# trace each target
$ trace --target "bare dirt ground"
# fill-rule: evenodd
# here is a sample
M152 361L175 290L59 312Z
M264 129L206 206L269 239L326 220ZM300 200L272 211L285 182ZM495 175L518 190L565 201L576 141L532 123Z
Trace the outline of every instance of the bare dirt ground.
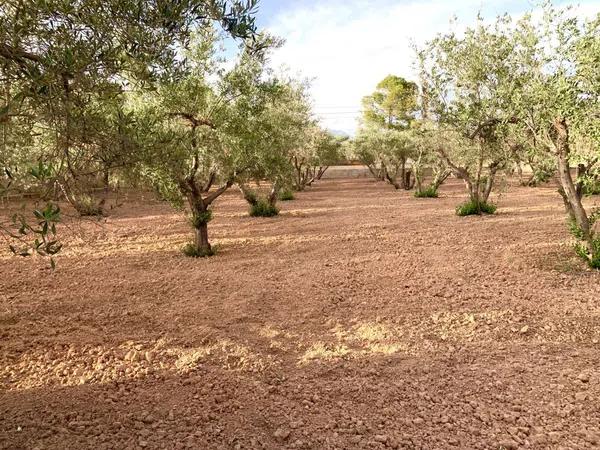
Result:
M393 448L410 449L586 449L600 446L600 273L590 272L572 254L560 199L554 188L511 188L499 201L499 213L493 217L457 218L453 207L463 199L464 189L456 180L443 187L441 199L420 199L369 180L325 180L283 205L280 218L252 219L235 191L218 202L210 231L221 252L212 259L189 260L178 251L190 235L183 217L156 201L135 202L116 210L102 227L86 224L84 239L72 239L53 273L43 261L0 258L0 449L180 449L363 449Z

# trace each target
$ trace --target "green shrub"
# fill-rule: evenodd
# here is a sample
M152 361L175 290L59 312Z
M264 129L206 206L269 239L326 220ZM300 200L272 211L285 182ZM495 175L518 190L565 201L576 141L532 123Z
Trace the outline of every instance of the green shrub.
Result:
M249 190L245 190L247 191L244 191L244 199L251 205L252 205L256 204L259 200L257 194L254 192Z
M497 209L496 205L484 202L476 202L471 200L456 207L456 214L462 217L471 215L494 214Z
M568 223L568 227L570 232L576 239L581 240L583 239L583 232L582 230L579 226L574 218L569 218Z
M568 224L570 233L580 242L575 243L574 247L576 254L582 258L591 268L600 269L600 237L594 236L592 238L592 249L588 249L588 246L583 242L584 236L583 230L579 226L574 218L569 218ZM600 208L591 211L588 218L591 229L600 219Z
M600 195L600 183L595 183L597 184L593 184L584 186L583 191L584 195L588 196L599 195Z
M279 214L279 209L275 205L271 205L268 201L260 199L256 203L251 206L250 211L250 216L255 217L271 217L275 216Z
M281 201L290 201L296 199L292 190L284 190L279 193L278 198Z
M576 254L582 258L591 268L596 269L600 269L600 238L593 239L594 250L593 254L596 256L594 258L589 252L587 246L580 242L577 242L574 246Z
M552 165L550 168L544 168L536 170L533 175L533 179L529 182L531 186L538 186L539 184L546 183L551 180L556 170Z
M206 211L200 212L193 212L190 217L190 223L193 228L199 228L201 225L209 223L212 219L212 210L208 209Z
M213 246L209 251L201 251L192 243L188 243L183 247L182 251L185 256L196 258L201 258L214 256L217 252L217 248Z
M419 198L438 198L438 194L437 189L431 186L427 188L427 189L419 191L415 191L414 196L414 197Z
M85 194L80 194L82 195L73 196L73 205L77 211L81 216L103 216L104 212L103 205L101 201L96 201L92 196Z

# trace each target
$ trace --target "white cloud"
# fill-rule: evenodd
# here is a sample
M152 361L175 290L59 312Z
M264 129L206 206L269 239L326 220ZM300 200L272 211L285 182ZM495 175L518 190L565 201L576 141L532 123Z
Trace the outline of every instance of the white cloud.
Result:
M332 129L339 129L352 133L357 125L362 97L372 92L379 81L389 74L395 74L414 80L413 68L414 54L410 43L420 44L437 34L450 29L450 19L456 15L460 24L472 24L479 10L490 17L509 11L518 14L532 7L529 1L455 0L402 1L386 0L335 0L324 2L303 2L295 8L286 10L271 18L268 28L271 32L286 39L286 45L273 56L273 64L287 66L294 73L313 79L312 92L315 103L315 110L323 119L323 124ZM600 10L600 1L592 1L584 4L586 14Z

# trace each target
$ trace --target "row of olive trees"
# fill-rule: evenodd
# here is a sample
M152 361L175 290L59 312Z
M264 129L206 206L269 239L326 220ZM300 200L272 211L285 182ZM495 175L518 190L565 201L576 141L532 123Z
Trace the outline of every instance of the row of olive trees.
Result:
M0 195L7 196L15 192L36 195L48 203L35 209L33 222L23 214L15 215L11 224L0 223L1 236L11 240L14 253L52 255L60 249L56 236L56 224L61 220L61 211L56 201L59 197L65 198L82 216L103 214L111 176L115 171L132 167L142 161L139 144L143 127L127 106L129 90L157 91L157 86L180 78L186 70L180 56L181 51L189 48L193 30L208 30L218 21L227 34L256 47L255 0L186 0L174 3L136 2L131 1L67 2L56 0L36 0L26 2L7 0L0 3L0 164L3 168L0 183ZM91 195L98 186L104 195Z
M220 46L215 34L205 34L194 43L186 60L187 69L185 75L173 81L161 83L156 91L135 91L129 95L128 109L138 118L141 128L139 148L143 155L140 162L134 166L141 181L149 180L162 196L178 207L187 202L195 235L194 241L185 252L195 256L212 256L213 250L208 238L208 224L212 217L212 206L216 199L236 184L250 205L252 215L269 216L277 214L276 202L282 189L303 189L307 183L296 178L299 154L307 155L300 170L314 170L324 156L322 143L314 140L333 139L312 120L305 84L275 76L267 67L269 50L280 44L265 34L255 37L259 46L245 46L235 65L230 70L223 70L215 50ZM252 189L252 185L267 181L271 189L265 198L261 198L259 190Z
M403 130L381 129L373 127L361 129L352 143L354 156L362 162L377 180L388 182L396 189L410 190L415 188L414 197L437 197L440 186L444 183L451 173L446 164L437 154L434 150L438 136L436 132L427 128L427 124L420 121L415 121L410 129Z
M0 164L3 168L0 195L28 193L49 203L36 209L33 224L23 215L14 216L12 226L0 223L2 235L12 241L16 254L53 254L61 248L56 238L56 224L62 216L57 200L67 200L81 216L106 214L107 198L116 181L155 188L163 198L180 207L187 204L196 236L189 253L202 256L212 254L207 228L214 201L235 183L252 198L247 186L254 181L267 181L273 186L268 200L272 209L280 189L302 189L321 176L327 165L338 159L340 144L319 128L311 116L306 85L266 69L270 50L282 44L277 39L258 33L254 24L257 0L186 0L174 3L115 1L69 3L56 0L21 2L9 0L0 4ZM224 61L222 36L213 28L216 22L239 43L239 55L236 61Z
M600 267L600 236L595 226L599 213L595 210L586 210L582 201L583 193L597 182L600 170L600 15L588 21L575 18L569 11L556 10L547 4L542 14L529 14L514 23L508 16L501 17L492 25L480 22L460 35L453 33L440 35L426 45L418 54L422 80L422 96L428 110L427 119L439 137L434 150L456 176L465 182L470 200L467 209L477 213L492 210L487 203L498 174L524 162L530 164L534 174L528 184L548 178L549 174L557 173L560 189L574 234L578 239L577 252L594 267ZM576 177L571 168L577 168Z
M496 208L489 200L499 178L516 171L524 185L533 186L556 175L572 231L578 240L577 252L594 267L600 267L600 235L597 229L600 212L594 209L586 210L582 202L584 194L597 192L600 178L600 16L585 21L577 18L568 10L557 10L546 4L541 14L529 14L514 23L509 16L502 16L492 24L479 20L476 26L457 33L440 34L417 51L417 65L420 75L420 87L399 77L389 76L378 85L375 93L364 100L365 110L362 127L353 143L354 153L378 179L387 181L397 188L411 189L416 184L416 196L436 196L439 185L451 174L464 181L469 201L456 209L460 215L494 212ZM433 175L428 186L423 184L425 168ZM531 170L531 176L525 180L522 171L524 164Z

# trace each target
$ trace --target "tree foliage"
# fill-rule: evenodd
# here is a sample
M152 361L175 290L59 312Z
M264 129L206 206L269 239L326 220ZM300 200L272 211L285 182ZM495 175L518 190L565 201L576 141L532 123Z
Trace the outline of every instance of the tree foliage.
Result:
M131 113L125 111L126 92L137 89L153 89L157 84L173 82L185 75L186 63L179 55L189 47L193 30L209 29L215 21L220 22L225 32L234 37L247 39L254 50L260 51L260 44L254 38L256 30L254 17L257 1L189 0L178 2L136 2L120 0L73 2L58 0L38 0L27 2L8 0L0 4L0 78L2 97L0 105L0 129L2 137L0 161L5 169L3 186L17 192L37 189L39 195L54 201L62 195L83 215L104 213L105 196L98 199L95 194L98 186L106 194L109 187L111 170L131 165L136 161L138 124ZM61 219L58 213L53 218L53 224ZM53 206L52 211L61 211Z
M493 25L486 25L481 19L476 27L468 28L463 35L450 34L440 35L418 53L422 76L422 91L426 93L428 107L441 132L450 132L465 143L451 151L442 144L436 151L458 177L463 179L468 188L471 203L487 202L497 172L514 164L528 163L534 171L528 184L546 180L551 172L557 172L562 196L574 234L579 241L576 251L594 267L600 265L600 238L596 229L597 215L595 211L586 211L582 201L583 193L599 179L600 153L600 14L587 22L579 19L566 10L555 9L549 3L544 5L542 14L528 14L516 22L505 16L499 17ZM549 168L554 160L554 169Z
M408 128L414 119L417 112L417 96L418 88L416 84L401 77L392 75L389 75L377 85L376 91L363 99L363 120L366 126L373 126L399 130Z

